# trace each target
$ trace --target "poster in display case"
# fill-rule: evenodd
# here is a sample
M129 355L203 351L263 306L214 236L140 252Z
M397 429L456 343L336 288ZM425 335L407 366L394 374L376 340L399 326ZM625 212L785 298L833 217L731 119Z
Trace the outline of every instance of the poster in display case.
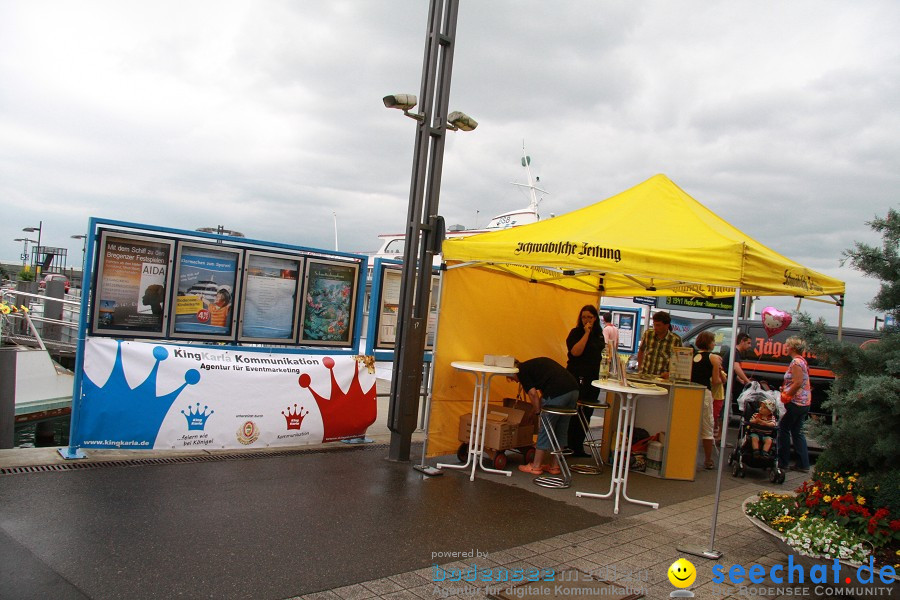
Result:
M376 349L394 349L396 341L397 317L400 299L400 289L402 277L401 266L383 265L381 273L381 286L378 298ZM433 351L434 347L437 325L437 310L440 279L439 275L432 275L432 281L426 330L426 351Z
M299 307L300 277L303 271L303 258L256 251L248 251L245 262L238 339L243 341L292 343L296 340L299 320Z
M612 309L612 322L617 327L619 334L619 340L618 351L630 354L632 354L637 350L636 346L639 339L639 333L638 326L640 317L639 310L621 309Z
M351 345L353 328L355 318L359 265L355 263L309 258L306 262L304 282L304 299L302 305L301 329L300 343L308 345L347 346Z
M169 312L169 294L175 244L174 240L101 229L99 233L99 254L91 333L95 335L115 335L133 337L165 337Z
M174 318L170 319L170 334L172 338L232 340L235 336L235 298L239 297L239 290L242 261L242 250L215 245L206 245L182 242L178 247L175 278Z

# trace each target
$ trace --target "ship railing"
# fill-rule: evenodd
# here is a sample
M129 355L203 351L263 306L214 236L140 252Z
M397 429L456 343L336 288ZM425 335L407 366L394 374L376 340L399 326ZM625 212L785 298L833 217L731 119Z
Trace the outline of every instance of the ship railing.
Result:
M34 293L9 289L2 289L2 300L11 310L8 314L4 314L0 334L0 343L12 343L24 346L37 347L52 354L74 354L77 342L81 299L49 298L41 293ZM51 303L60 303L53 308L60 312L62 318L45 317L47 305Z

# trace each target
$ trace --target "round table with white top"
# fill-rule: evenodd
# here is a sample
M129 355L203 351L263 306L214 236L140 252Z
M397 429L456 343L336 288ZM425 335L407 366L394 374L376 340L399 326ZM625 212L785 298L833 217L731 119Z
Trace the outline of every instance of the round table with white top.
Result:
M483 471L511 476L511 471L500 470L486 467L482 464L481 458L484 453L484 445L491 379L497 374L507 376L518 373L518 368L486 365L482 362L466 361L453 361L450 365L457 370L474 373L476 381L473 395L472 412L472 421L467 460L465 464L461 465L438 463L436 468L445 469L458 469L467 470L471 465L471 473L470 480L474 481L476 467L480 467Z
M634 387L611 380L593 380L592 385L602 390L614 392L620 397L616 436L612 438L625 446L625 452L614 451L611 482L609 491L604 494L600 494L585 492L576 492L576 497L608 499L614 497L614 513L619 514L619 495L626 501L658 509L658 503L628 498L627 493L627 488L631 450L631 439L634 427L636 401L641 396L655 396L668 394L668 390L658 386L644 385Z

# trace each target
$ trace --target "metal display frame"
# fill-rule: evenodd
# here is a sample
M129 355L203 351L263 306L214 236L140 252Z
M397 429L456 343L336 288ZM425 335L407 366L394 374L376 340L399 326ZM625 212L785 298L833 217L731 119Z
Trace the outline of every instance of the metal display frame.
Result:
M304 298L302 303L299 326L299 344L306 346L351 347L357 345L354 333L357 323L358 298L360 290L360 265L352 262L333 260L315 257L311 257L306 260L303 281ZM318 266L345 269L348 273L352 271L352 277L346 278L352 287L347 295L349 305L347 309L347 334L346 339L336 340L323 340L304 337L307 321L316 299L311 296L312 292L311 272Z
M96 293L93 308L92 306L90 335L137 338L166 338L171 304L171 293L176 242L174 239L140 234L113 229L100 229L97 236L99 240L99 250L96 271L92 278L84 278L91 282ZM162 313L159 327L153 330L145 330L138 327L116 326L107 326L105 317L114 306L105 303L112 301L103 298L106 287L112 287L112 283L106 280L108 263L106 259L111 258L109 244L114 241L143 243L149 245L156 245L168 249L168 255L165 262L166 270L164 288L162 298ZM135 300L136 305L147 299L148 291L144 290L142 298L139 283L136 289Z
M300 313L306 258L302 256L256 250L247 250L245 254L241 291L240 311L238 317L238 325L237 340L242 342L285 344L296 344L300 325ZM248 307L248 296L252 295L251 276L252 262L255 257L278 260L291 261L296 264L296 275L293 290L293 306L291 310L292 320L290 336L288 338L245 335L246 316Z
M171 305L174 309L174 313L169 320L169 338L175 340L190 340L235 341L237 336L237 315L240 308L237 300L240 296L243 277L243 267L244 249L230 246L183 241L178 243L175 262L175 271L171 293ZM231 299L230 316L226 317L227 331L222 333L204 333L203 328L195 331L179 330L178 311L178 298L181 292L181 281L187 268L184 264L185 255L190 251L197 251L201 253L227 255L233 256L235 261L234 268L230 273L232 278L229 292ZM221 282L212 282L220 289L229 285L229 280ZM201 322L193 327L201 328L206 327L205 323ZM211 319L208 309L201 309L207 311L207 320ZM210 289L209 293L214 294L215 290Z

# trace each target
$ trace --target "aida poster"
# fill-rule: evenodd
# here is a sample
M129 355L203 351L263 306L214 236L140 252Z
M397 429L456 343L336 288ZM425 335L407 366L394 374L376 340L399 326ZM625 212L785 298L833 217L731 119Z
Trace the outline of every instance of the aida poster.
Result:
M259 448L304 445L362 437L376 418L377 408L373 357L330 356L228 350L188 345L168 345L103 338L89 338L86 342L81 400L74 407L72 445L85 448L161 449L165 450Z
M184 244L179 247L176 278L175 316L172 325L171 336L176 337L202 339L229 339L233 337L235 319L234 302L241 262L241 251L216 247Z
M169 275L171 271L174 241L155 238L122 234L117 232L103 231L100 236L97 293L93 316L92 331L96 334L108 333L121 335L125 332L134 337L164 335L168 308Z
M301 343L313 345L349 346L352 338L352 327L355 314L356 289L358 274L358 264L314 259L307 260L304 289L305 299L303 306Z

